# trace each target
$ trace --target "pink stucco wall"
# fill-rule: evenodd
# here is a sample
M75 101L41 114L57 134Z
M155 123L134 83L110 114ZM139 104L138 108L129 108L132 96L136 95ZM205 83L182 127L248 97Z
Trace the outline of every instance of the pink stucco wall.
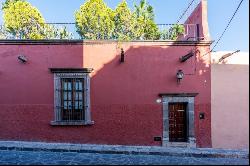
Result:
M76 68L78 67L82 67L83 61L83 52L82 45L15 45L0 45L0 53L1 57L0 62L0 74L1 78L0 89L1 94L0 97L0 104L33 104L31 105L40 104L53 104L53 82L49 81L54 77L50 73L49 68L54 68L62 66L68 68L72 67ZM20 55L25 55L28 59L28 64L23 64L19 63L17 57ZM1 111L2 114L7 112Z
M199 42L172 42L168 41L162 42L139 42L119 43L111 41L72 41L52 43L55 41L32 42L26 41L8 44L0 40L0 140L23 140L57 142L135 145L155 145L160 146L162 142L154 142L154 136L163 136L163 105L155 103L161 93L199 93L195 100L195 136L197 140L197 147L211 147L211 76L210 55L202 56L209 51L211 43L207 40ZM53 100L53 74L48 71L51 67L66 68L95 68L91 76L91 108L92 120L96 122L93 126L63 127L50 126L50 121L54 119ZM202 28L206 21L206 3L202 2L200 6L190 16L188 23L193 24L199 24ZM179 58L196 49L196 55L184 63L179 63ZM185 75L180 85L177 85L176 72L180 69L184 70ZM21 54L27 55L28 59L28 64L20 64L16 58ZM125 63L119 63L121 47L125 50ZM200 28L203 35L208 35L208 29ZM199 113L205 113L205 119L199 119Z
M210 72L209 57L201 59L197 60L197 74L194 73L195 67L195 57L183 64L179 62L179 57L187 54L190 50L196 48L193 46L178 46L161 43L156 44L152 42L148 43L122 44L122 46L125 51L125 64L119 64L120 50L115 43L103 43L88 45L84 45L84 55L90 55L84 57L84 67L92 67L96 70L92 73L91 88L92 92L91 99L94 101L92 106L94 118L101 114L103 115L103 124L99 124L104 127L106 122L105 118L111 121L110 128L116 128L112 125L118 125L129 129L130 136L134 141L139 139L143 140L145 137L149 140L158 135L162 136L162 105L156 104L156 100L159 93L171 93L196 92L200 93L196 99L196 130L198 146L202 146L206 147L210 146L210 103ZM180 86L177 85L175 76L178 69L182 69L187 74L195 74L185 77ZM200 111L204 111L207 118L204 120L198 120L198 115ZM121 136L125 131L120 130L115 132ZM204 54L208 47L201 49L201 54ZM117 117L117 122L113 124L114 117ZM110 108L103 110L94 108L103 108ZM110 133L113 138L117 137ZM142 133L147 133L146 135Z
M88 143L103 144L146 145L161 145L161 142L155 142L153 138L156 136L162 136L163 121L162 112L162 105L155 103L159 93L200 93L195 100L195 132L198 147L211 147L211 127L210 113L211 105L210 100L211 96L210 92L210 66L208 57L200 58L200 54L197 54L197 59L194 57L185 63L179 63L179 57L185 55L192 49L197 48L202 53L206 52L209 48L209 44L201 46L194 46L194 44L185 44L165 42L149 42L122 44L122 46L125 50L125 64L119 64L120 48L117 48L117 42L106 42L96 43L84 42L83 44L79 44L46 45L42 44L16 45L0 45L0 109L0 140L24 140L58 142ZM91 108L92 118L95 122L94 126L84 127L61 127L49 126L54 117L53 104L53 75L48 69L52 67L57 67L64 68L71 67L75 68L80 67L90 67L95 69L91 76ZM176 73L178 69L182 69L187 74L192 74L186 76L179 87L176 82ZM22 54L28 57L28 64L22 64L18 62L17 56ZM206 120L198 120L199 112L204 112L206 116ZM193 73L196 65L197 72Z
M249 149L249 64L238 64L238 58L245 59L249 58L247 54L242 54L240 53L231 57L230 56L228 61L225 61L226 64L212 64L212 104L212 118L212 146L215 148L243 149ZM221 54L219 57L223 56L225 54ZM214 56L213 59L217 59ZM233 61L234 58L237 61Z
M198 5L190 15L185 22L185 24L191 24L191 26L189 28L189 34L186 38L194 36L198 35L197 34L196 30L192 24L196 24L199 25L199 36L201 40L211 40L210 38L208 22L208 12L207 8L208 8L207 4L207 0L201 0L201 1Z

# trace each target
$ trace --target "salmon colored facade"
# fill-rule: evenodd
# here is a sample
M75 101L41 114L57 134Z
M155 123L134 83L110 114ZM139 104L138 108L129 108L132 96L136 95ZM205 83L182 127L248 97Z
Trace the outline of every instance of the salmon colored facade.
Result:
M211 76L212 94L211 100L212 105L211 109L212 147L215 148L238 149L249 149L249 52L241 52L233 54L230 56L228 56L229 53L233 53L233 51L220 51L218 52L212 53L211 57L212 61L211 70ZM220 62L219 59L226 56L226 58Z
M83 143L92 144L146 145L163 146L164 133L166 126L164 116L164 95L177 94L189 94L183 98L195 93L193 108L194 112L193 118L193 129L188 130L193 131L196 147L211 147L211 78L210 55L202 56L209 51L211 42L207 39L200 41L180 41L130 42L118 43L114 41L82 41L78 40L64 41L0 41L0 140L14 140ZM53 68L91 68L95 70L90 75L90 105L91 119L95 123L88 126L53 126L50 122L54 120L54 74L49 70ZM195 55L182 64L179 58L186 55L191 51L195 52ZM181 69L184 73L184 77L178 85L175 73ZM19 55L25 55L28 60L26 64L20 63L17 59ZM203 32L209 28L204 25L200 23L201 36L206 36L209 32ZM125 63L120 63L121 47L125 50ZM201 10L194 10L200 12L194 16L203 18L205 12ZM197 8L206 6L205 0ZM161 138L159 141L155 137Z

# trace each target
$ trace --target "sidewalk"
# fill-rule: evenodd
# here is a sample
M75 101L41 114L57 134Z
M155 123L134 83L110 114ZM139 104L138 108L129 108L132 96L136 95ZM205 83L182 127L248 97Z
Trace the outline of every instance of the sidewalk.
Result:
M152 146L134 146L112 145L104 145L82 144L55 143L32 142L10 141L0 141L0 150L5 150L28 151L35 151L58 152L68 152L89 153L112 154L122 154L155 155L167 156L190 157L197 157L202 158L200 157L213 158L236 158L249 159L249 150L229 150L221 149L199 148L193 148L189 149L185 148L171 148Z

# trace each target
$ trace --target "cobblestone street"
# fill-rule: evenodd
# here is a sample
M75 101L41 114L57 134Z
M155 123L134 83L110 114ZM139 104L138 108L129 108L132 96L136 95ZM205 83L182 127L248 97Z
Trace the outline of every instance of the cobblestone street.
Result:
M52 165L99 165L103 164L108 165L136 165L134 164L143 165L201 165L205 164L210 165L218 165L216 164L225 165L249 165L249 159L227 158L206 158L184 157L175 157L155 155L136 155L114 154L109 154L87 153L57 152L51 152L41 151L37 152L33 151L17 151L13 150L9 151L5 150L0 150L0 164L3 165L7 164L18 165Z

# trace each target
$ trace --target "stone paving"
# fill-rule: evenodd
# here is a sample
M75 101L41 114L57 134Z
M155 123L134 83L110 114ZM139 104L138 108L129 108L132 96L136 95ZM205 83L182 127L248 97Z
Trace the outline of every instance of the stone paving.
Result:
M33 142L11 141L0 141L0 165L5 165L9 164L14 165L205 165L249 165L249 150L229 150L221 149L199 148L170 148L154 146L134 146L112 145L72 144L68 143L53 143Z
M177 157L173 156L151 155L138 155L132 154L128 155L124 154L111 154L89 153L67 152L29 151L4 150L0 150L0 165L205 165L203 164L210 165L249 165L249 159L237 158L208 158L200 157L202 158L192 157Z
M221 149L199 148L170 148L155 146L135 146L113 145L104 145L82 144L58 143L53 143L33 142L11 141L0 141L0 150L5 150L28 151L39 151L62 152L67 152L90 153L114 154L126 154L149 155L158 155L178 157L204 157L217 158L215 157L224 158L242 158L249 159L249 150L229 150Z

